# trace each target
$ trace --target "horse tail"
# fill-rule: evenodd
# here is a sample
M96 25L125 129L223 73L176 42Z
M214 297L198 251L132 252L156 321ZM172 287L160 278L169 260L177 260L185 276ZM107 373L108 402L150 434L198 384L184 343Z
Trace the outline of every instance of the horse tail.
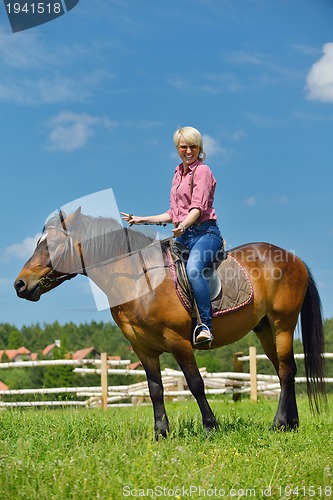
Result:
M317 287L310 270L307 267L309 279L308 286L301 311L301 326L305 369L307 384L307 390L311 411L319 413L323 405L327 404L325 380L324 381L325 371L323 354L324 350L324 337L322 313L321 302Z

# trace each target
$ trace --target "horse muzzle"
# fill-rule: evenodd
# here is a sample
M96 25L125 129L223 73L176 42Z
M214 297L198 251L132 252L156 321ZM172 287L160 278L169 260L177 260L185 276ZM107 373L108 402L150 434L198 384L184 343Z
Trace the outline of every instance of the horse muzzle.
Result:
M40 299L41 294L41 290L38 282L34 287L30 288L22 278L18 278L14 283L14 287L16 291L18 297L21 298L31 301L36 302Z

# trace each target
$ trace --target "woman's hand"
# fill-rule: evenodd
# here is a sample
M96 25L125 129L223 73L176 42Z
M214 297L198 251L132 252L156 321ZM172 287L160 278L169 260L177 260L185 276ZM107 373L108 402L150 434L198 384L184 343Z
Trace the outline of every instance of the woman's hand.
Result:
M142 217L144 216L134 216L133 214L123 213L125 212L120 212L122 216L122 219L129 223L130 224L166 224L171 222L171 218L167 212L157 215L149 216Z
M196 222L200 215L200 210L196 208L193 208L182 222L179 222L178 226L172 230L174 237L177 237L182 235L188 227L192 226Z
M132 215L134 214L123 213L125 212L120 212L122 216L122 219L126 221L129 224L139 224L143 222L142 218L137 216Z
M184 231L184 226L180 224L176 227L177 228L172 229L172 232L174 237L178 237L182 235Z

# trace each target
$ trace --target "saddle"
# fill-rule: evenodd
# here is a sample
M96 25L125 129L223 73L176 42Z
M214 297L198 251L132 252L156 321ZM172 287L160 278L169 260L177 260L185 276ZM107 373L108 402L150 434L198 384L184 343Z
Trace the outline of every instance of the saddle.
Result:
M212 311L212 316L217 316L231 312L245 306L253 300L253 287L249 275L239 262L222 247L218 253L212 267L209 272L205 274L209 286L210 292ZM189 283L186 272L186 263L188 259L189 251L188 247L174 240L169 240L166 250L170 272L178 296L182 304L187 311L194 316L193 307L194 301L193 292Z

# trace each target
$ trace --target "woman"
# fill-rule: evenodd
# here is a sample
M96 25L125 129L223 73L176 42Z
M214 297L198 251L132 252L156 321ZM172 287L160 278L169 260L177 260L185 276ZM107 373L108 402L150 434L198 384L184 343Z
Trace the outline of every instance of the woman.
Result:
M184 127L175 131L173 139L179 156L182 161L177 167L173 178L170 196L170 209L166 212L159 215L141 217L121 212L124 218L129 224L155 223L169 223L173 222L175 227L172 231L177 240L187 246L190 250L189 257L186 268L189 281L192 287L195 300L199 314L198 322L193 335L195 345L212 342L212 324L209 288L204 273L210 270L217 254L222 244L222 238L217 223L217 219L213 204L216 182L210 169L204 162L206 156L203 150L203 141L200 132L192 127Z

